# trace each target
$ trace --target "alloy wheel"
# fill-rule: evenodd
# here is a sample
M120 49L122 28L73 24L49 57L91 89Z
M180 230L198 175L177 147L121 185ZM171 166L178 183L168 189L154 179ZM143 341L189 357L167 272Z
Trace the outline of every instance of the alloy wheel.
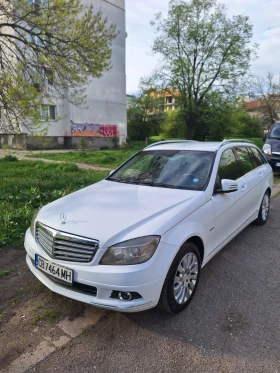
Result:
M177 268L174 280L173 291L174 289L174 295L175 299L178 304L183 304L188 301L192 294L195 288L196 283L198 278L198 259L194 253L190 252L185 255L180 262Z

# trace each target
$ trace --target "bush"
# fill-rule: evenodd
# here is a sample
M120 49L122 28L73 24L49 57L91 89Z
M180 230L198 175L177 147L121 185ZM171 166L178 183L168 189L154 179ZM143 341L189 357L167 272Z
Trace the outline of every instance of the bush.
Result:
M116 148L119 146L119 137L117 136L116 136L112 137L112 139L113 147Z
M14 156L10 155L6 155L3 159L3 161L12 162L18 161L18 158Z
M85 150L87 147L86 139L82 137L79 139L79 145L80 149Z

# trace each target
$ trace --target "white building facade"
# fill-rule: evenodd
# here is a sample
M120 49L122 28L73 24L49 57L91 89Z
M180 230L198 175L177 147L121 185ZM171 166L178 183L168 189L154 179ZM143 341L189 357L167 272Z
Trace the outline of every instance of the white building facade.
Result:
M85 5L93 4L95 11L101 11L107 19L109 24L115 24L118 34L112 45L111 69L103 74L102 78L90 78L90 81L86 88L86 103L83 108L77 107L62 99L56 99L56 102L50 108L52 112L48 113L48 117L53 116L63 119L55 121L51 121L48 130L47 136L75 136L79 135L86 136L92 136L99 131L99 135L103 136L104 127L107 131L106 136L110 135L110 129L112 137L114 136L116 127L121 141L125 140L127 133L126 106L126 86L125 63L125 46L126 40L125 17L125 0L82 0ZM101 134L99 128L103 129Z

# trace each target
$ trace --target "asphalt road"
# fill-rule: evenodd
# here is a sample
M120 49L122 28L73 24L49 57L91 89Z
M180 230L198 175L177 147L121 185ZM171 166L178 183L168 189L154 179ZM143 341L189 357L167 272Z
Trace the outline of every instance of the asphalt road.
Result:
M55 352L28 372L112 372L116 373L137 372L236 372L273 373L280 372L280 195L272 201L269 221L262 227L251 225L240 234L203 268L197 292L191 304L183 313L173 316L156 309L134 314L124 314L109 312L96 324L78 337L72 340L71 344L60 350Z

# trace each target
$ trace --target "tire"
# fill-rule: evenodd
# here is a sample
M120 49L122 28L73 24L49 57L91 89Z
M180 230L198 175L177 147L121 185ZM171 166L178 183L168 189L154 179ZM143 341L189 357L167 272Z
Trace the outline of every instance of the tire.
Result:
M200 274L201 264L201 257L197 246L192 242L187 242L180 249L174 259L166 277L162 290L159 302L158 307L170 313L178 313L184 310L192 300L197 287Z
M259 211L258 217L255 221L256 224L259 225L264 225L267 221L269 213L270 203L270 194L268 190L267 190L263 197Z

